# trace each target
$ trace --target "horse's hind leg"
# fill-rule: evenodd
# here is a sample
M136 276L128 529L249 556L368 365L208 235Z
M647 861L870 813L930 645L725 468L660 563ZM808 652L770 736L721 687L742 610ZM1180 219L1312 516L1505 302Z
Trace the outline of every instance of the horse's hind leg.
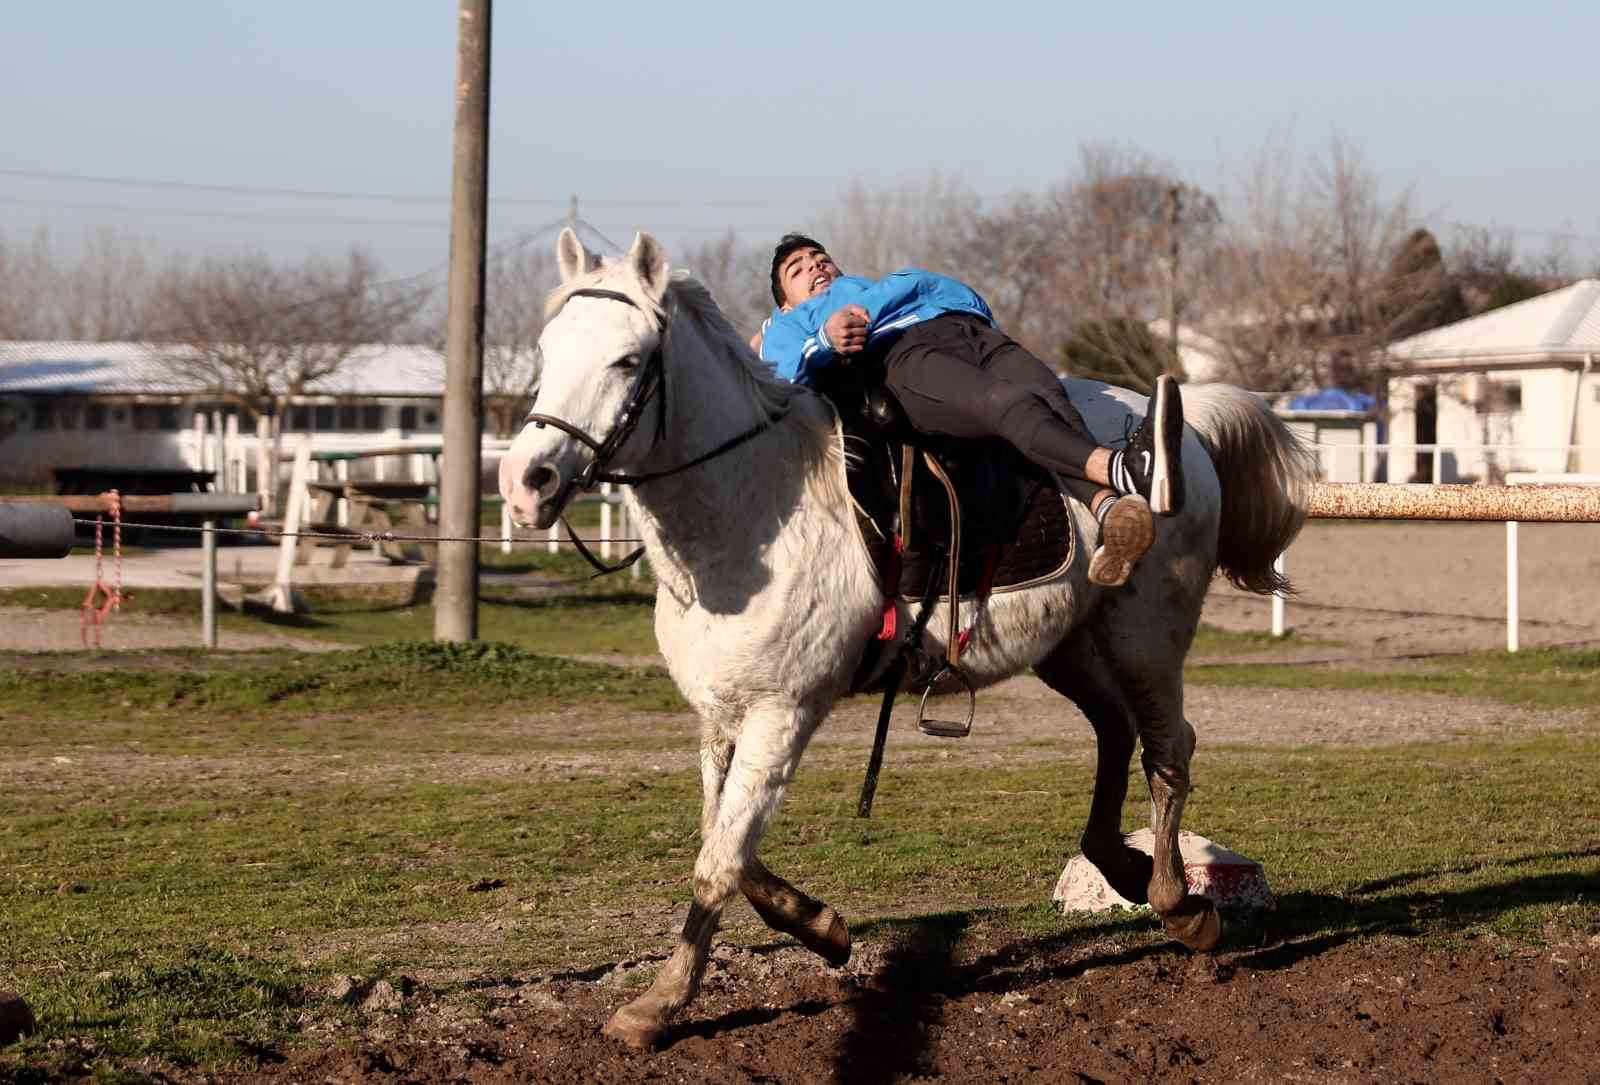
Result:
M1178 713L1167 721L1140 728L1144 751L1141 758L1152 800L1152 826L1155 843L1154 868L1149 891L1149 903L1162 916L1167 932L1193 950L1206 951L1215 947L1221 936L1221 922L1212 900L1188 891L1178 837L1184 805L1190 789L1190 763L1195 743L1193 727ZM1161 737L1152 742L1152 732L1159 732Z
M794 705L779 705L751 712L742 724L736 748L722 741L706 743L702 753L704 800L701 848L694 869L694 896L678 944L648 991L616 1011L603 1032L641 1050L658 1045L672 1018L695 996L702 980L713 937L727 899L740 889L760 838L777 807L818 718Z
M1088 821L1080 843L1083 853L1119 895L1135 903L1145 903L1153 869L1151 857L1127 844L1121 829L1121 810L1127 794L1128 772L1136 742L1136 726L1121 690L1093 638L1081 630L1062 643L1034 670L1048 686L1076 703L1095 731L1097 747L1096 774Z
M1114 660L1127 702L1132 708L1142 746L1141 761L1151 796L1154 845L1153 868L1148 891L1148 902L1161 917L1168 934L1195 951L1214 949L1221 936L1221 922L1213 902L1188 890L1178 837L1184 806L1190 790L1190 766L1196 740L1194 729L1183 716L1181 658L1164 670L1150 666L1148 657L1135 667L1126 660ZM1129 645L1130 654L1137 654L1140 647Z

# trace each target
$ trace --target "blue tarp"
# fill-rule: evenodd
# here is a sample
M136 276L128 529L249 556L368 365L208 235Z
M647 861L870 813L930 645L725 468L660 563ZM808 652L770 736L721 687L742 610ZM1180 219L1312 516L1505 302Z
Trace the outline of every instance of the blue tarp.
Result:
M1373 396L1363 393L1354 393L1338 388L1330 388L1292 398L1289 404L1289 410L1353 411L1364 412L1373 410L1376 406L1376 401Z

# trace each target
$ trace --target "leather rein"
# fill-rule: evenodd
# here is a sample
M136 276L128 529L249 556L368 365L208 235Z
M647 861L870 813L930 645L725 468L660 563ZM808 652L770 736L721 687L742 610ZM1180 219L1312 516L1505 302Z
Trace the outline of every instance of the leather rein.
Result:
M627 474L607 470L618 449L632 436L652 399L656 405L656 432L651 444L660 443L665 431L666 399L664 388L664 345L667 328L665 319L657 320L658 344L645 362L616 427L601 441L583 429L557 416L531 411L524 420L539 428L552 427L562 431L591 449L594 458L569 484L583 490L591 490L598 482L636 486L684 472L725 454L765 432L787 415L787 408L691 460L665 470ZM605 564L583 542L562 514L561 521L578 552L597 570L595 577L625 570L645 553L642 545L615 565ZM619 302L636 309L642 308L631 298L622 292L598 288L586 288L574 291L566 298L591 297Z

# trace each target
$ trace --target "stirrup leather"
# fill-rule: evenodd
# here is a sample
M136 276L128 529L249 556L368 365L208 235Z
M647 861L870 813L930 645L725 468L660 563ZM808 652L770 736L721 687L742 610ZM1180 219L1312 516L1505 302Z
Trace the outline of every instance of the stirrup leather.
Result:
M959 664L959 656L964 645L959 626L960 600L958 581L961 555L961 509L954 484L936 457L924 451L924 463L945 489L950 505L950 543L948 553L948 623L945 665L926 685L918 710L917 727L923 733L934 737L963 738L970 734L975 714L976 693L974 684ZM965 721L938 720L927 716L928 699L937 683L946 676L955 678L964 688L969 698Z

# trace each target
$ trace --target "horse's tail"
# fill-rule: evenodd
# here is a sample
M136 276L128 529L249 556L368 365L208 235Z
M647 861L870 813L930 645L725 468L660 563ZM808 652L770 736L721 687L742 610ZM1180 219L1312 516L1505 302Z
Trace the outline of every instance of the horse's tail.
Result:
M1315 457L1257 395L1229 384L1186 385L1182 391L1185 419L1199 436L1214 465L1222 494L1216 559L1222 572L1240 589L1262 594L1291 590L1288 580L1273 568L1274 561L1290 544L1304 524L1310 487L1315 478Z

